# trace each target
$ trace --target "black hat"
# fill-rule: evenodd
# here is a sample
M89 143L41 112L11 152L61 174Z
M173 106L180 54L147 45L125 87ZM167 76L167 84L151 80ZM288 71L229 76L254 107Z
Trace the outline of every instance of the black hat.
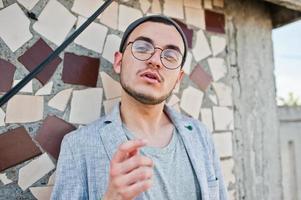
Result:
M180 27L175 21L168 17L160 15L149 15L151 16L146 16L138 19L131 23L127 28L124 33L120 44L119 50L121 53L124 49L125 44L129 36L134 29L141 24L148 21L155 22L159 22L166 23L166 24L174 26L180 34L183 40L184 46L184 52L183 59L181 64L182 68L184 64L186 59L187 51L188 48L186 36L185 35Z

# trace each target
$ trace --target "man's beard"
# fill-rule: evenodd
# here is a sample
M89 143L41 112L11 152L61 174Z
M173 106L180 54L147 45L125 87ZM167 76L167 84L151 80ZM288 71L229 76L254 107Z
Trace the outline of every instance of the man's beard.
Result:
M143 104L150 105L154 105L159 104L166 100L167 98L171 96L172 92L176 85L176 82L173 88L169 91L168 92L167 94L163 95L162 96L157 98L153 96L142 93L140 93L136 91L124 82L124 77L122 71L121 72L120 77L120 81L121 85L125 92L135 99L136 100Z

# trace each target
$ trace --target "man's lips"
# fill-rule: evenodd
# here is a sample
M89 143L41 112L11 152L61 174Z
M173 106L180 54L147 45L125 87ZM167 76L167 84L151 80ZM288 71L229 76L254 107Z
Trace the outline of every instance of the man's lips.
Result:
M147 71L143 73L139 76L144 77L148 79L153 80L154 80L160 83L162 80L158 74L154 72Z

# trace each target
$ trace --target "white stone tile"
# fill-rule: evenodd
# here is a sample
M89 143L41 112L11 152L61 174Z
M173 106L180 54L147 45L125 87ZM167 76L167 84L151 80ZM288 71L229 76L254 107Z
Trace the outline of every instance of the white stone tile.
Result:
M192 54L189 52L187 52L187 54L185 62L183 68L184 74L185 72L188 76L191 72L191 68L192 58Z
M50 177L49 177L47 185L49 186L53 186L55 184L55 180L56 172L55 170Z
M34 197L38 200L48 200L50 199L53 188L53 186L47 186L43 187L33 187L29 188L30 191Z
M224 8L224 0L213 0L213 5L217 7Z
M4 7L3 2L4 1L0 0L0 8L3 8Z
M69 120L71 123L80 124L87 124L92 122L99 118L101 113L102 97L103 93L103 89L101 88L91 88L77 91L73 91L73 96L71 102L71 108Z
M74 0L73 6L72 6L71 10L76 13L87 18L88 18L105 2L101 0Z
M105 95L106 99L106 100L116 98L121 96L122 87L121 87L120 83L116 81L112 78L106 73L104 72L100 72L101 77Z
M186 20L187 24L189 24L201 29L205 30L205 17L204 10L201 8L197 8L185 7Z
M5 126L5 113L0 107L0 127L3 126Z
M55 166L50 158L47 154L48 153L45 153L39 157L38 158L33 160L29 163L20 169L19 172L18 184L23 191L24 191L33 184L43 177L48 173L55 168Z
M213 130L213 125L212 112L210 108L202 108L200 112L201 112L201 120L206 126L211 133Z
M196 40L194 48L193 47L192 52L196 61L198 62L207 57L211 55L211 50L206 37L203 31L201 30L199 30L196 35Z
M54 0L50 0L47 4L42 12L38 18L38 21L33 25L33 29L52 42L57 45L60 45L64 40L72 28L76 21L76 17L75 17L61 4L58 1Z
M204 8L207 9L213 9L212 0L204 0Z
M115 105L121 101L121 98L117 98L115 99L105 100L103 104L104 106L105 113L106 115L110 113Z
M215 131L233 130L233 110L228 108L229 107L215 107L214 105L213 109L213 113L214 125Z
M113 1L107 9L100 15L99 19L101 23L113 29L117 29L118 27L118 7L119 7L117 2Z
M224 77L227 73L227 67L225 66L225 62L223 58L209 58L208 61L209 66L213 79L215 82L219 80Z
M19 92L24 93L33 93L33 86L32 88L33 83L32 80L28 82ZM17 85L21 80L14 80L13 83L13 87Z
M114 62L114 53L117 51L119 51L119 47L121 40L117 35L111 34L107 36L106 42L104 48L103 54L102 55L104 58L112 63Z
M13 96L8 102L7 108L6 111L6 123L24 123L35 122L41 120L43 117L44 104L44 100L42 96L17 95Z
M31 10L39 1L40 0L18 0L16 1L27 9L27 10Z
M231 106L233 105L232 98L232 89L228 86L223 83L212 83L213 87L217 95L219 101L219 105L222 106Z
M134 8L123 5L120 5L119 8L119 19L118 30L122 31L124 32L130 23L131 23L137 19L142 17L143 16L140 10L134 9Z
M225 50L226 44L226 39L224 37L216 36L211 36L210 41L211 39L211 44L213 56L217 56L217 55Z
M234 165L234 160L232 159L225 159L227 160L222 160L221 163L222 173L224 178L225 184L226 182L226 187L228 187L230 183L234 184L235 182L235 177L233 173Z
M199 118L199 115L203 99L204 93L201 91L190 86L189 86L185 89L184 89L182 94L180 106L185 112L194 118L197 119Z
M180 100L177 96L173 94L169 99L168 103L166 104L169 106L173 106L178 103L180 102Z
M163 11L164 15L168 16L173 18L184 19L183 2L183 0L165 0L164 4L163 5Z
M213 134L213 139L216 150L218 154L221 158L230 157L233 155L232 150L232 133L230 132L225 132L221 133L217 133Z
M208 96L212 103L215 103L213 104L217 105L217 99L216 95L210 94Z
M161 14L162 12L160 2L159 0L153 0L152 2L151 9L151 13L154 14Z
M150 8L151 7L151 3L147 0L139 0L140 3L140 7L143 13L146 14Z
M0 36L11 50L14 52L15 51L32 38L32 35L29 29L30 23L30 21L26 16L16 2L13 4L5 8L0 11ZM10 22L12 23L7 23Z
M184 6L188 7L197 8L202 8L202 0L184 0Z
M52 92L53 85L53 81L49 81L49 82L37 91L35 95L38 96L50 95Z
M105 39L108 31L108 28L100 24L98 24L94 22L92 22L75 40L74 42L77 44L82 46L86 48L94 51L98 53L102 53ZM77 28L81 26L86 20L86 18L80 17L79 16L77 24Z
M12 183L13 181L9 179L6 175L7 174L1 174L0 172L0 181L5 185Z
M71 87L70 89L66 89L56 94L53 98L49 100L48 105L49 106L56 109L61 111L63 112L65 110L70 98L71 94L73 90Z

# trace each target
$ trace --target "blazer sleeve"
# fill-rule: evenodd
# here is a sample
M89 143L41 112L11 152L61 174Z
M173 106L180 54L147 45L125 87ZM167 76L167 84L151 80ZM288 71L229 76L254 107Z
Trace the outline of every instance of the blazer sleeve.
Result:
M74 158L74 154L72 151L71 145L69 139L69 134L64 137L62 142L61 147L60 153L57 165L55 182L51 196L51 200L62 200L71 199L73 200L88 199L87 185L85 183L82 175L85 174L84 169L80 168L80 160Z

